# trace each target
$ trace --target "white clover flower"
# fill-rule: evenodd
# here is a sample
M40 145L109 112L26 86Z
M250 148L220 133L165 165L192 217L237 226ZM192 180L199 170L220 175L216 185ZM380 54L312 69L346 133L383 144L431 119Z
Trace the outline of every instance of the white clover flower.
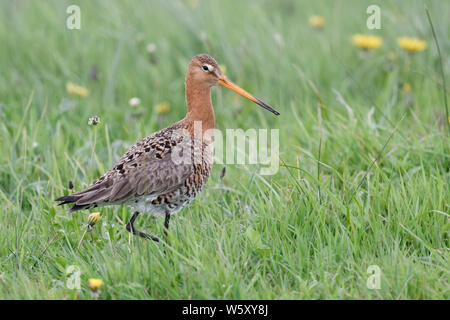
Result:
M156 50L156 44L152 43L149 43L146 48L147 52L151 54L155 52Z
M139 105L140 105L141 101L140 99L136 97L132 97L129 101L130 102L128 102L131 107L135 107Z
M88 123L88 125L95 126L99 124L100 122L100 118L98 116L94 116L94 117L89 118Z

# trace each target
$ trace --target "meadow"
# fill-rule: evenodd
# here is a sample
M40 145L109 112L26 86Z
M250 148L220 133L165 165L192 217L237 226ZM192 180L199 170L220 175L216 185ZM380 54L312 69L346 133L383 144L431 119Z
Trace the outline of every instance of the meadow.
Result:
M202 1L32 1L0 1L0 299L449 299L450 140L440 67L440 60L422 1ZM69 214L53 200L71 191L81 190L114 165L115 161L136 141L185 117L184 78L189 59L200 52L214 56L231 80L275 107L281 114L278 118L223 87L214 89L212 95L218 129L279 129L279 171L269 176L259 174L260 165L226 165L226 175L221 179L223 164L215 164L208 184L195 201L172 219L167 241L156 243L131 236L122 224L132 215L127 207L105 207ZM447 78L450 70L449 1L425 1L434 25ZM351 43L354 34L376 35L384 40L380 47L365 51ZM398 46L397 37L416 37L428 43L424 51L409 53ZM163 220L144 215L137 220L139 228L163 236ZM68 30L66 8L73 3L81 8L81 30ZM381 29L368 30L366 8L373 3L381 7ZM90 212L100 212L101 219L78 247ZM102 279L100 290L94 296L88 286L89 278ZM374 270L379 272L379 289L366 285ZM308 19L315 14L323 17L325 26L311 26ZM101 121L97 126L88 125L88 119L97 115ZM140 105L130 106L132 96L140 98ZM72 287L79 275L80 290Z

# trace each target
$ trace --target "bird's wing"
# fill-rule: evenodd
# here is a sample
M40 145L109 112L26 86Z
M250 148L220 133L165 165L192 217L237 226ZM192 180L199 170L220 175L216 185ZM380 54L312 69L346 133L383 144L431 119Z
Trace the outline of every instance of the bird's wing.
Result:
M145 195L157 195L169 192L181 186L189 176L194 173L193 156L193 141L185 134L176 133L169 127L150 136L140 141L128 150L112 169L95 181L91 186L84 190L65 197L73 197L69 199L62 197L60 201L74 202L78 206L84 206L95 203L121 203L128 200Z

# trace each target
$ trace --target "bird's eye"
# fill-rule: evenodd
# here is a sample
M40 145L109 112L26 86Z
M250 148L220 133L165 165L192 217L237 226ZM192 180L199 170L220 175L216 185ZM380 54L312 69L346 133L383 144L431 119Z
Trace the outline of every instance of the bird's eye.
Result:
M208 72L209 70L208 66L207 65L203 65L202 68L204 71Z

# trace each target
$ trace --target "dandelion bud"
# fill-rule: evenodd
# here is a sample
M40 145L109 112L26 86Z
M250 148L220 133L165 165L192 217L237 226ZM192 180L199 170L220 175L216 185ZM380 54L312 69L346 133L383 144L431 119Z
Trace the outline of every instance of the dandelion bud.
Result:
M71 82L68 82L66 85L66 90L69 94L74 95L81 97L86 97L88 96L90 92L88 88L82 87Z
M91 228L92 227L100 221L101 217L99 212L93 212L95 213L91 213L88 217L88 224Z
M310 17L308 23L309 21L310 26L320 29L324 27L325 25L325 20L322 16L314 15Z
M169 103L165 102L163 102L155 106L157 114L166 114L170 111L170 107Z

